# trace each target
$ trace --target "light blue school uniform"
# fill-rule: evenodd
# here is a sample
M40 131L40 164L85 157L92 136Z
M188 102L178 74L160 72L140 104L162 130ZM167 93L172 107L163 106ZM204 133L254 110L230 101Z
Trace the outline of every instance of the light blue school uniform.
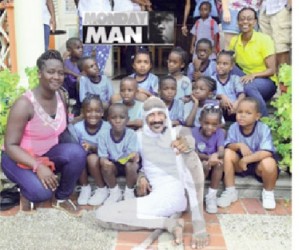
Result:
M142 119L143 109L143 102L137 101L139 100L134 100L134 105L132 107L128 108L128 110L129 120L132 121L139 119ZM119 101L119 103L124 103L121 101Z
M181 100L177 100L175 98L169 107L168 107L170 118L173 121L179 121L181 125L182 124L184 123L184 104Z
M190 80L187 76L183 75L180 79L177 80L177 92L175 98L176 99L181 99L186 96L190 96L192 92L192 84Z
M227 96L230 100L231 102L235 102L240 94L244 93L244 87L240 80L240 78L238 75L234 75L230 74L228 78L224 83L220 81L219 77L217 74L211 77L216 80L217 84L216 85L216 95L223 95Z
M157 76L152 73L149 73L146 78L142 81L137 81L138 85L138 89L139 88L149 91L152 94L156 96L158 95L158 86L159 80ZM134 73L130 75L131 77L136 78L136 74Z
M237 122L233 123L230 127L228 131L227 137L225 141L225 146L226 148L229 144L236 143L243 143L247 145L253 153L263 150L271 152L274 155L276 151L275 148L273 144L271 132L270 128L265 124L259 121L257 121L254 126L252 133L248 135L245 135L242 130L242 129Z
M79 92L80 100L81 104L82 102L88 93L92 94L96 94L99 95L103 103L108 104L113 94L113 87L110 79L106 76L101 74L101 78L99 83L95 83L91 81L88 77L84 76L80 76L80 81Z
M100 157L107 158L112 161L117 161L121 158L128 156L129 154L133 152L137 152L138 149L137 144L137 137L135 131L129 128L126 128L123 137L121 138L117 141L115 140L112 134L112 130L106 130L100 133L98 142L98 156Z
M201 73L203 76L207 76L211 77L212 75L216 74L216 61L214 60L210 60L209 58L209 62L207 66L201 72ZM194 66L192 62L188 64L187 74L188 78L192 81L194 81L193 77L194 71Z

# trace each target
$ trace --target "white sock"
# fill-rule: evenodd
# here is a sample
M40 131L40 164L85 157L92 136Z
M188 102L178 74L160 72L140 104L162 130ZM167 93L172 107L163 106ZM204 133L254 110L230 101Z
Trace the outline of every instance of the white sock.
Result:
M134 188L129 188L127 185L125 188L125 192L130 193L134 193Z
M232 187L227 187L226 190L231 193L236 191L236 190L235 186L230 186Z
M96 188L102 191L106 191L107 189L107 187L105 186L103 187L98 187Z
M81 189L91 188L90 187L89 183L88 185L83 185L82 184Z
M217 194L217 189L209 188L208 191L208 195L211 196L216 196Z
M266 195L268 193L269 194L273 194L274 190L269 191L264 189L263 187L263 191Z

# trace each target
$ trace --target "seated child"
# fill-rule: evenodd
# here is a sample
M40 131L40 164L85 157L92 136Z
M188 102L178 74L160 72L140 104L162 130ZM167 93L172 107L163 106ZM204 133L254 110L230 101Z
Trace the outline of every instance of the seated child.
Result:
M77 201L79 205L98 205L102 204L104 200L108 197L108 190L105 185L101 172L101 167L99 163L99 158L97 154L97 147L98 143L99 133L105 130L110 131L110 124L107 122L102 120L103 112L104 112L101 100L99 95L89 94L84 99L82 103L82 112L84 120L78 122L73 125L71 123L68 127L71 133L78 141L87 152L87 168L84 169L79 179L79 182L81 186L81 190ZM87 171L94 179L97 187L93 195L91 197L91 187L88 183L88 176Z
M216 85L216 97L220 102L221 107L223 110L225 119L235 121L235 116L236 110L240 101L245 97L244 89L243 85L240 80L240 77L232 74L232 70L234 65L234 61L232 53L229 51L222 51L217 55L217 59L216 74L212 78L216 80L217 84Z
M126 176L126 186L124 194L124 200L134 198L134 187L136 183L139 157L137 150L137 137L134 130L126 127L128 120L129 120L127 107L123 104L119 103L113 103L108 110L108 120L111 125L111 129L103 131L99 136L98 155L100 158L100 162L103 176L105 181L109 188L109 196L105 202L105 204L109 204L120 201L122 198L122 193L116 181L116 176Z
M90 57L83 57L78 61L78 66L80 70L82 75L79 82L79 93L80 101L81 103L88 93L100 95L100 97L103 103L104 111L108 108L111 98L113 94L113 87L111 82L109 78L105 75L101 75L97 64L94 58Z
M64 62L64 69L65 77L63 87L67 90L69 97L75 100L76 100L76 105L75 103L73 111L75 115L75 116L79 115L81 107L79 99L79 94L77 90L77 81L80 76L81 76L80 71L77 65L78 61L82 56L83 52L83 45L80 39L76 37L72 37L67 40L66 45L67 50L69 54L69 58L65 59Z
M190 96L192 91L192 85L190 79L186 76L184 75L183 71L186 65L187 61L187 53L180 47L176 47L171 50L171 51L168 57L168 59L167 63L169 75L173 76L176 79L177 83L177 92L175 98L176 99L181 99L184 103L188 100L190 100Z
M164 102L166 105L168 109L170 118L173 126L182 125L184 120L184 113L183 115L184 109L184 104L181 100L175 99L175 97L177 90L177 84L176 79L172 76L168 75L160 79L159 86L159 93L160 97Z
M135 130L140 128L141 127L142 127L143 122L142 118L143 106L143 102L136 100L136 95L138 90L137 87L137 83L136 79L129 76L128 76L124 78L123 78L120 83L120 95L122 99L122 101L117 101L122 103L127 106L128 110L129 120L127 123L127 127L129 127Z
M223 173L223 163L224 149L225 131L221 127L222 109L218 106L208 105L203 108L200 117L200 128L196 127L192 128L192 134L195 139L196 151L203 165L205 176L206 179L209 174L211 180L207 195L205 196L206 204L206 211L209 213L217 213L217 190L221 181Z
M191 127L195 126L196 127L200 127L200 114L204 106L204 105L209 104L219 105L219 101L212 99L211 98L213 94L213 92L216 88L216 84L215 80L209 77L205 76L202 76L196 80L192 85L192 91L191 100L184 105L184 117L185 125Z
M197 56L198 57L194 57L192 62L188 64L187 75L188 77L192 82L196 80L201 76L212 76L216 71L216 63L214 60L210 60L209 58L212 52L212 45L211 41L205 38L201 38L203 39L198 40L195 47L195 52Z
M225 190L217 200L217 205L220 207L227 207L238 199L238 193L235 187L235 173L242 176L254 175L257 180L263 183L262 200L263 207L266 209L274 209L276 205L274 194L274 190L279 171L276 160L275 161L276 155L272 140L271 132L268 126L260 121L259 120L261 115L258 102L253 98L247 97L242 100L239 103L236 114L236 122L230 126L225 144L224 161L224 178Z

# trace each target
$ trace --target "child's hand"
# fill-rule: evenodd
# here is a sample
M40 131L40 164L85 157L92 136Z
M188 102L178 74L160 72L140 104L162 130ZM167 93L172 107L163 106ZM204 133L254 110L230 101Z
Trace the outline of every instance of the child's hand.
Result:
M239 151L240 150L243 157L247 156L252 154L252 152L249 147L245 144L244 143L240 143L239 147Z
M89 151L90 149L90 144L86 143L88 142L83 141L82 144L81 144L85 151Z
M199 102L199 100L192 94L191 93L191 98L194 103L194 104L198 106Z
M193 78L195 81L198 80L201 75L201 72L199 71L194 71L193 76Z
M221 98L220 103L223 108L229 111L232 110L233 106L233 105L228 97L224 95L221 95Z
M133 156L132 157L129 161L132 162L138 163L140 160L139 154L135 152L131 153L135 155Z
M238 164L240 168L244 171L248 170L247 169L247 165L248 163L246 161L246 157L243 157L243 158L239 160Z

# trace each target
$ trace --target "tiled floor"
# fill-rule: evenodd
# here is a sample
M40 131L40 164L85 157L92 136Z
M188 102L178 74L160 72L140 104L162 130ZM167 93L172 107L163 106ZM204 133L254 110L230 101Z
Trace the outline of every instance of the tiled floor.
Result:
M244 198L239 200L233 204L228 208L220 208L218 212L224 214L254 214L267 215L265 214L276 216L292 215L292 202L285 200L277 200L277 204L276 209L272 211L268 211L263 208L260 200L255 198ZM222 250L227 249L218 218L215 214L204 214L206 220L208 233L210 234L210 245L204 249L217 250ZM145 240L150 233L150 231L139 231L137 232L119 232L118 235L117 244L115 250L128 250ZM185 246L185 250L190 250L189 244L191 239L192 229L190 214L186 213L182 215L185 220L184 238ZM0 212L0 216L12 216L16 214L19 209L19 205L7 211ZM40 207L49 207L51 203L46 203L44 204L40 204ZM152 249L157 250L157 242L153 242ZM94 209L88 206L84 206L83 209Z

